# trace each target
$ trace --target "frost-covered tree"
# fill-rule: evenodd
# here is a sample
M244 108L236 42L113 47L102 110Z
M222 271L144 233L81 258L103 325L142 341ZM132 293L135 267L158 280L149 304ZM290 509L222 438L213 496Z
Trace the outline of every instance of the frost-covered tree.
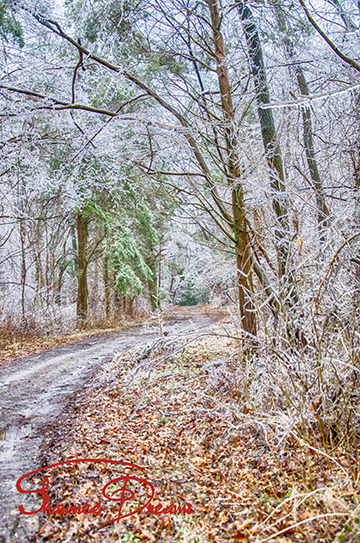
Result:
M215 244L236 259L241 328L251 337L255 336L258 324L256 315L280 319L289 337L296 341L300 319L335 251L354 231L345 217L355 215L347 201L355 194L345 177L352 171L358 137L355 108L349 113L348 105L357 85L356 55L358 15L348 4L326 2L321 8L322 28L303 2L270 1L258 4L209 1L203 4L180 0L167 5L156 1L132 3L74 0L66 2L64 13L51 11L50 6L18 3L15 15L23 31L25 46L12 51L12 64L22 68L7 71L2 87L8 121L20 127L20 118L43 114L61 124L60 134L71 138L72 149L60 177L81 184L83 158L112 172L109 176L120 180L123 164L159 187L166 187L178 196L182 212L199 226L203 242ZM44 46L35 48L25 37L37 31ZM36 74L28 68L30 59L38 68ZM10 134L8 140L16 147L16 135ZM296 37L296 44L289 42L290 30ZM347 271L350 282L355 260ZM313 225L322 221L320 230ZM351 116L346 124L344 114Z

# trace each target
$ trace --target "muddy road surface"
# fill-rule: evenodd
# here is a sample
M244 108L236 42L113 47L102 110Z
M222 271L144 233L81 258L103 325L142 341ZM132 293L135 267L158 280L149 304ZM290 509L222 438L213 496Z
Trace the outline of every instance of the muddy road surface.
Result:
M138 346L147 345L159 336L157 325L139 327L117 333L110 337L93 337L29 356L0 369L0 543L23 542L33 541L32 534L38 529L39 515L27 516L20 514L18 507L23 503L25 510L35 510L39 501L34 502L33 496L22 495L16 489L16 481L23 475L41 467L41 460L39 451L46 428L49 428L69 402L75 391L80 390L91 377L116 354ZM171 336L180 336L204 330L224 317L224 313L220 311L207 313L198 308L177 308L164 323L163 329Z

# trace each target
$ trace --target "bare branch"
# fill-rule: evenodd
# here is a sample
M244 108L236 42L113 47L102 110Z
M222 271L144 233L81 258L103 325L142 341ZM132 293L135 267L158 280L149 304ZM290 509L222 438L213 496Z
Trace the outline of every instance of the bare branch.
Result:
M323 39L340 58L359 72L360 72L360 65L354 60L344 54L325 33L316 22L308 10L305 4L304 0L299 0L299 1L303 8L307 18L311 24L316 30Z

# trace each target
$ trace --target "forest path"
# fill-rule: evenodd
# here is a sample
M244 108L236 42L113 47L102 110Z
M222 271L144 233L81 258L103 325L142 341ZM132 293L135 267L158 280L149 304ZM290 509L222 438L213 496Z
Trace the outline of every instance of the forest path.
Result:
M111 337L91 337L78 342L62 346L26 357L0 370L1 417L0 422L0 543L30 541L28 536L36 527L38 515L26 517L18 512L19 505L28 503L32 496L21 495L16 489L16 482L20 476L40 467L39 451L47 426L51 426L69 401L72 394L83 387L93 374L98 370L116 354L137 346L145 345L158 337L158 327L154 325L139 327L116 333ZM164 331L168 332L169 336L184 335L208 328L226 315L221 311L205 311L202 307L173 308L163 325Z

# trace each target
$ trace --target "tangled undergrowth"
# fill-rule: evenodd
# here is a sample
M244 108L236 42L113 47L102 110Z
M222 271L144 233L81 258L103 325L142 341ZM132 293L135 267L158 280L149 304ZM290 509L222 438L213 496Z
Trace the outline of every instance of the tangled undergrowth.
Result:
M105 511L100 515L46 515L35 541L76 541L80 542L135 541L198 543L233 541L288 543L292 541L315 543L320 542L359 541L359 488L355 463L345 438L324 445L320 427L322 403L314 398L290 407L274 393L271 399L269 381L273 384L280 379L271 363L265 368L259 355L255 361L239 359L238 342L219 329L219 335L213 333L179 339L163 338L147 348L129 351L106 366L91 384L78 395L71 409L47 436L45 442L44 465L81 458L94 458L131 462L145 468L141 475L155 487L154 505L191 504L192 514L149 514L144 510L99 529L100 525L117 518L119 505L103 498L102 489L106 483L120 475L101 463L62 465L48 470L50 503L101 503ZM146 503L146 488L140 488L134 498ZM132 510L130 501L123 505L122 515ZM280 386L290 386L284 372ZM122 488L119 483L113 487L115 492ZM307 435L303 433L306 418ZM34 480L38 486L43 477Z

